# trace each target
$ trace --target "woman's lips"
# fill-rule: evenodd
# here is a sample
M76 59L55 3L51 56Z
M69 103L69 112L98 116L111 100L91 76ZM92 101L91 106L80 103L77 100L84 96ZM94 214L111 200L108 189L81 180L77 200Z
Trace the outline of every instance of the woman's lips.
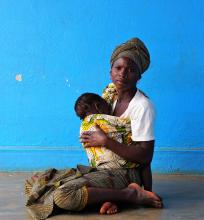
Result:
M119 84L126 84L126 81L122 80L116 80L116 83Z

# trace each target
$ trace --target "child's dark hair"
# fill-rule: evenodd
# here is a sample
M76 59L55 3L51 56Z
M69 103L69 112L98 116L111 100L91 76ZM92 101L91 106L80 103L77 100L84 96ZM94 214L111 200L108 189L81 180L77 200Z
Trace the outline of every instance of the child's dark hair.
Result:
M103 102L106 102L102 97L97 94L93 93L84 93L76 100L74 108L77 115L78 117L79 115L80 119L84 119L87 115L87 112L91 111L91 108L94 106L101 106L99 105Z

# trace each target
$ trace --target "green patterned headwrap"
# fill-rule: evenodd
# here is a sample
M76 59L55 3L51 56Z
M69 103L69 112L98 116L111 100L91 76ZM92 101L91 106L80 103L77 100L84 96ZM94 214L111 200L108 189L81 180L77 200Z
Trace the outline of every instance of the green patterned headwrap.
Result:
M118 59L122 57L127 57L133 61L134 61L137 66L139 70L139 73L142 74L146 71L149 66L150 62L150 55L148 50L142 41L138 38L134 38L116 47L112 54L110 62L112 67L114 62Z

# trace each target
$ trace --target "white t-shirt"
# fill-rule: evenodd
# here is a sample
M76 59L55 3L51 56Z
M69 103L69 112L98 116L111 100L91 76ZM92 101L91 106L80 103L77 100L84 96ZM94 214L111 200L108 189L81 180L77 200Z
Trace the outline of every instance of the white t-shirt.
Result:
M135 95L130 102L127 109L125 111L120 117L123 118L130 118L131 122L132 136L132 140L135 141L149 141L154 140L154 131L155 111L153 105L150 100L149 98L148 98L142 93L137 89L137 91ZM117 100L113 105L113 109L115 108Z

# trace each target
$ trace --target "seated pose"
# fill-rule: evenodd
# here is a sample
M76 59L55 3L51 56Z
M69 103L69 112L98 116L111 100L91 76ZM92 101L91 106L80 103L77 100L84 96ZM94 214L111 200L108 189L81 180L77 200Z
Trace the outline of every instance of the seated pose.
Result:
M91 132L96 131L96 126L100 127L107 135L110 138L117 141L128 145L132 143L131 134L131 124L129 119L117 117L111 115L111 107L105 100L105 99L96 94L92 93L83 93L77 100L75 104L75 110L77 115L83 120L81 126L80 133L87 131ZM126 168L130 168L139 167L139 164L129 162L125 160L113 152L108 149L104 146L86 147L86 143L83 143L83 145L87 154L90 166L100 168L104 168L108 169L119 168L123 167ZM143 188L148 190L148 188L151 184L151 170L145 168L141 166L141 184L145 187ZM103 97L105 93L104 91Z
M25 182L26 207L34 218L41 219L45 219L51 215L56 208L76 212L78 212L94 205L100 205L100 214L112 214L117 212L117 208L116 204L121 203L149 206L157 208L162 208L162 203L161 198L151 191L151 183L148 190L141 188L142 181L141 180L141 166L150 168L154 150L154 134L153 130L154 120L154 109L149 99L137 89L136 85L141 76L147 69L150 63L150 58L148 50L142 41L138 38L134 38L122 44L115 49L111 57L111 79L115 86L117 93L116 99L112 102L112 115L122 118L127 118L131 121L132 141L130 144L123 141L119 141L113 138L103 131L103 127L98 126L94 132L84 131L79 138L86 148L102 146L114 153L128 163L119 163L112 168L109 164L108 168L101 167L100 163L94 167L80 166L76 168L62 170L50 169L46 171L35 174ZM134 164L140 164L139 166L131 167L125 167L129 163ZM95 114L99 112L91 112ZM104 111L105 114L109 113Z

